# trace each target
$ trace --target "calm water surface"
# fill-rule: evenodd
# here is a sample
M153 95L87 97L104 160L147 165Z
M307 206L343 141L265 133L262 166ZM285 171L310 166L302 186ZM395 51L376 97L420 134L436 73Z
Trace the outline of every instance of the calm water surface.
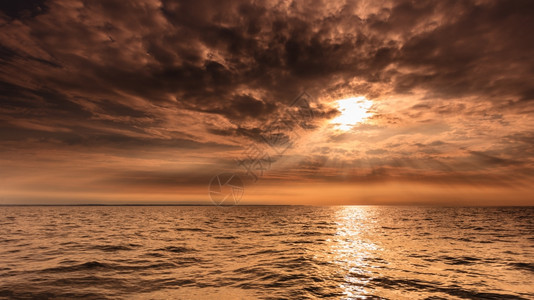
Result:
M314 299L534 299L534 208L438 208L353 206L349 207L243 207L230 208L212 207L0 207L0 298L14 299L55 298L136 299Z

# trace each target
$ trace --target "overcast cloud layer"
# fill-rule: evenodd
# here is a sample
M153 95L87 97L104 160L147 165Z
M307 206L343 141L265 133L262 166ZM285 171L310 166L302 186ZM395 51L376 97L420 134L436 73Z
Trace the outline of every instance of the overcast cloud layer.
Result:
M396 181L444 185L499 186L530 191L534 176L534 55L534 2L530 1L117 1L24 1L2 3L0 17L0 159L5 203L38 199L45 202L63 193L92 194L80 201L100 201L108 193L170 191L183 187L206 186L211 176L222 170L239 169L234 160L248 145L262 143L259 138L303 90L313 96L313 123L281 160L274 163L261 182L358 184ZM370 119L346 132L336 131L328 122L338 114L333 101L362 95L374 102Z

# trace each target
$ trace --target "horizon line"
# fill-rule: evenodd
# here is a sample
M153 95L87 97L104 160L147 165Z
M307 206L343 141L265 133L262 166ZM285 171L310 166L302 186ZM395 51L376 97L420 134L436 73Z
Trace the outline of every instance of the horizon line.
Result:
M350 206L391 206L414 207L440 207L444 208L449 207L492 207L496 208L503 207L534 207L534 205L467 205L433 204L404 204L401 203L397 204L350 204L328 205L297 204L254 204L232 205L195 204L0 204L0 207L27 207L31 206L52 207L64 206L75 207L108 206L154 206L158 207L167 206L182 206L217 207L228 207L271 206L302 206L319 207Z

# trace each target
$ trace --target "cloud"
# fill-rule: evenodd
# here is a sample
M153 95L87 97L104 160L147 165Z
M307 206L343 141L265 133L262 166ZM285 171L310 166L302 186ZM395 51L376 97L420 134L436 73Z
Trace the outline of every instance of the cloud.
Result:
M360 178L432 181L457 182L470 176L477 182L508 181L506 175L521 181L532 171L532 100L534 96L533 42L528 29L534 27L534 4L530 1L355 1L265 1L229 0L166 1L152 0L119 1L23 0L0 5L0 66L0 117L0 151L7 153L15 149L41 148L40 158L49 158L65 147L73 156L94 151L116 157L153 156L172 150L190 159L197 168L203 168L216 156L234 157L240 148L252 143L265 143L263 137L272 135L272 124L287 117L284 112L295 97L305 90L315 97L308 130L292 149L300 155L281 169L297 179L307 180L311 170L324 171L326 177L345 182ZM372 117L349 132L332 132L327 121L339 114L331 101L361 95L373 100ZM273 134L288 138L294 134L289 127ZM326 153L333 156L325 159L316 157Z

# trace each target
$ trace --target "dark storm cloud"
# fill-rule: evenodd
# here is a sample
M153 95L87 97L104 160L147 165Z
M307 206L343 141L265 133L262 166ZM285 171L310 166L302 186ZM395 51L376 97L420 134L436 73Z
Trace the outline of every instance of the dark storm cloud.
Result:
M493 1L479 4L467 2L455 3L457 17L449 15L453 22L448 22L430 31L411 37L402 45L398 59L399 65L424 70L424 72L412 72L398 76L396 80L396 90L407 91L419 87L427 88L431 92L448 97L469 95L468 94L492 98L496 101L503 101L502 96L517 100L530 98L531 85L529 81L533 79L532 66L534 62L530 54L534 48L534 44L525 29L534 26L534 5L529 1Z
M0 5L0 10L8 17L13 19L17 18L17 19L34 17L40 14L47 12L47 7L44 0L20 0L18 1L2 1Z
M3 8L5 33L2 37L2 63L6 67L1 79L12 89L37 90L39 84L51 89L94 98L116 96L118 90L154 103L169 102L172 95L178 100L177 106L186 109L220 114L230 119L241 120L275 113L279 103L287 102L303 88L319 91L330 86L335 75L349 80L359 78L372 84L391 82L397 92L409 92L416 88L424 89L429 93L449 97L472 94L512 103L532 100L533 61L530 54L534 48L527 29L534 26L534 5L529 1L455 2L397 2L368 15L357 16L354 10L361 4L350 1L338 4L334 14L324 14L317 8L330 3L294 2L287 7L277 4L242 1L125 2L112 1L70 2L41 2L24 1ZM145 114L132 108L127 112L134 117ZM11 77L8 73L23 71L28 74ZM261 96L249 94L250 90L262 91ZM54 101L52 97L41 97L44 102ZM24 10L30 13L18 20ZM110 104L102 104L102 109L110 108Z
M378 124L359 124L358 131L384 131L383 136L368 138L370 143L398 134L413 148L398 150L382 145L373 145L361 150L375 166L368 178L385 178L396 166L383 156L420 153L431 156L446 152L441 147L453 147L448 138L455 141L478 137L497 128L510 132L485 149L467 150L467 168L529 168L533 142L527 126L509 129L506 116L532 115L534 71L534 43L529 29L534 27L534 2L528 0L508 1L386 1L379 4L375 1L197 1L92 1L51 0L47 1L11 1L0 6L0 95L1 139L6 143L37 141L53 145L123 150L166 149L192 150L196 154L236 149L237 139L260 141L271 123L277 120L295 97L304 89L326 101L348 96L363 95L378 102L406 95L417 95L405 113L375 113L370 119ZM478 118L487 127L475 128L470 123L447 135L448 126L431 123L436 118L451 120L458 116ZM340 113L326 103L313 103L313 115L318 123ZM441 171L463 168L461 160L428 164ZM349 132L325 137L325 141L334 144L357 139ZM410 134L422 136L444 134L438 137L443 144L415 140ZM303 158L313 169L326 164L325 159ZM406 122L419 123L419 128L396 129ZM428 178L452 178L451 174L433 174ZM156 175L162 181L174 183L174 179ZM521 163L512 156L526 156ZM488 175L488 182L501 175ZM208 140L226 137L236 140ZM418 178L410 172L405 178ZM141 174L142 181L152 174Z
M240 121L248 118L257 119L261 118L264 115L268 115L275 111L276 107L274 103L266 103L260 100L248 95L238 95L230 99L231 101L221 103L221 107L217 108L203 109L199 107L199 111L211 113L220 114L231 120Z

